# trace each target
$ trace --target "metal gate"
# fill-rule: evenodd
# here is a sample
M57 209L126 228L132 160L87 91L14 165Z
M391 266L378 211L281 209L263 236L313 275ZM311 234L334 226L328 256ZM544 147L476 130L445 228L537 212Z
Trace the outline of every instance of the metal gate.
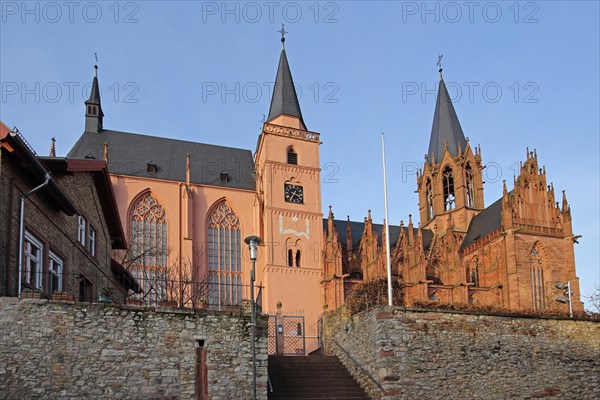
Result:
M306 355L305 324L304 316L281 316L269 315L268 338L268 354L290 356L302 356Z

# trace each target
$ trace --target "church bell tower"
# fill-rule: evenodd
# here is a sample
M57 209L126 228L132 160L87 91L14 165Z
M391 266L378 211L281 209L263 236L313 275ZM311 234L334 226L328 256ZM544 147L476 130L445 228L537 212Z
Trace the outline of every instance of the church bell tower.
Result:
M257 188L257 204L260 232L264 245L259 265L265 289L262 305L270 312L275 312L277 303L282 302L284 312L299 312L304 314L308 352L317 347L315 343L311 343L308 337L317 336L316 323L323 309L320 283L322 272L323 217L321 203L319 147L321 143L319 134L308 130L301 111L285 48L285 32L282 27L282 46L269 113L259 138L255 156Z
M419 172L417 177L419 200L420 220L423 227L438 233L446 230L449 220L455 229L466 232L472 218L484 208L481 148L478 146L473 149L464 134L446 87L442 74L441 63L439 68L440 78L428 152L425 156L425 164L423 170Z

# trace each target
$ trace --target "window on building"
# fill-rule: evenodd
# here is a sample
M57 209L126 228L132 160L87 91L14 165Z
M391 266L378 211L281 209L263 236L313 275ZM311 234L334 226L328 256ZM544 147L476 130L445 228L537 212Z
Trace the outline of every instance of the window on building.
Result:
M86 240L86 221L84 217L82 216L78 216L78 240L85 248Z
M56 292L63 292L63 276L64 262L59 256L52 252L49 252L49 264L48 268L49 276L49 293L52 294Z
M33 236L33 235L26 231L24 239L24 251L23 258L24 256L23 264L24 262L23 270L25 283L35 288L42 289L42 261L43 247L42 243Z
M83 275L80 275L79 280L79 294L78 298L80 302L91 302L94 300L93 283Z
M455 199L455 194L453 176L452 169L448 166L444 168L442 176L443 182L443 189L444 197L445 211L453 210L456 206Z
M478 259L476 258L474 259L473 259L469 267L467 267L467 279L468 283L472 283L474 287L475 286L479 286L479 272Z
M426 182L426 197L427 217L428 221L432 219L433 219L434 214L433 201L433 193L432 188L431 179L428 178Z
M466 207L475 207L474 194L473 175L473 171L471 165L467 163L465 170L465 179L466 201Z
M134 206L130 220L131 228L131 252L133 269L132 274L141 284L143 293L141 297L146 305L155 305L166 299L166 273L168 252L167 247L167 231L168 227L166 213L163 207L151 193L147 193L140 198Z
M300 250L297 250L295 259L296 263L296 267L300 267L301 265L301 254Z
M241 300L241 236L239 218L226 202L222 202L209 214L208 233L208 259L209 281L209 303L222 305L233 304L240 304Z
M293 266L293 251L294 250L290 249L288 251L288 266L291 267Z
M90 226L89 233L89 251L92 256L96 256L96 231L94 228Z
M298 164L298 155L291 147L287 152L287 163L290 164Z
M542 251L542 246L537 242L533 247L530 253L531 281L532 297L533 309L540 309L545 307L545 293L544 270Z

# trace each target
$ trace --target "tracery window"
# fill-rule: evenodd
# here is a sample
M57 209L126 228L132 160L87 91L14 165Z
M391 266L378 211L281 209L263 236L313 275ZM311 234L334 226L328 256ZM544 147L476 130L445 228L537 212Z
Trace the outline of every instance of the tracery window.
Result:
M478 258L474 258L472 262L471 263L470 267L467 268L467 279L468 283L472 283L474 287L475 286L478 287L479 285L479 273L478 262Z
M532 282L531 286L532 288L532 293L533 309L540 309L545 307L545 290L544 273L542 251L542 246L537 242L533 247L530 253L531 278Z
M445 211L453 210L456 206L455 199L455 194L453 176L452 169L448 166L444 168L442 178L443 176L443 187L444 199Z
M473 175L473 171L471 165L467 163L465 170L465 177L466 199L466 207L474 207L474 196Z
M166 213L163 207L151 193L147 193L139 199L134 206L130 220L131 228L131 253L133 269L132 273L142 286L143 293L137 297L143 298L145 304L156 304L166 299L167 259L167 222Z
M429 220L433 219L434 214L433 209L433 197L431 179L428 178L426 182L426 199L427 215L427 219Z
M226 202L221 202L209 216L208 233L208 258L209 280L209 300L211 304L227 305L231 304L236 305L241 303L241 273L241 235L239 218Z

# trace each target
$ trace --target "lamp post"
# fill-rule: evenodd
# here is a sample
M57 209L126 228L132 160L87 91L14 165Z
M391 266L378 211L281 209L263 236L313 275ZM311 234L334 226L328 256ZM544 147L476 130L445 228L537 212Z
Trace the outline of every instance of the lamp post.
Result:
M250 278L251 282L250 292L251 300L251 331L252 353L253 377L253 384L252 388L253 394L253 400L256 400L256 347L255 338L256 316L256 307L254 295L255 269L255 265L257 257L257 252L258 246L261 242L261 239L257 236L252 235L245 238L245 242L249 247L252 264L251 274Z
M561 297L554 299L558 302L563 303L567 303L568 301L569 307L569 313L571 318L573 318L572 303L572 294L570 282L568 280L566 284L559 282L556 283L555 286L558 289L563 290L563 294L568 297L567 298Z

